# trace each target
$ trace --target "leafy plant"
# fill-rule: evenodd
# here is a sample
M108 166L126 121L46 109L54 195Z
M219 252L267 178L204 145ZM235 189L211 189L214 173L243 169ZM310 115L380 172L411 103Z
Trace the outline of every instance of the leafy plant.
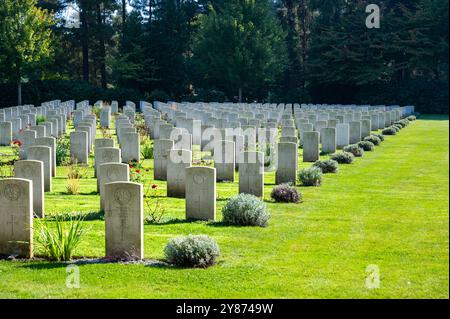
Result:
M408 116L407 119L408 121L413 122L411 121L416 121L416 119L417 119L415 115L410 115L412 116Z
M382 141L381 141L379 137L372 135L370 136L368 136L364 138L364 141L372 142L371 143L376 146L380 145Z
M43 251L43 255L50 260L55 261L68 261L72 259L75 250L80 243L85 231L83 220L83 217L74 217L67 221L56 215L53 221L55 227L48 221L42 221L38 219L35 220L35 239L37 244Z
M343 148L343 151L346 152L352 153L355 157L362 157L364 154L364 150L356 144L351 144L353 145L349 145Z
M322 161L320 160L315 162L313 166L318 168L321 169L321 170L323 174L332 173L337 173L339 169L337 161L331 159L329 160Z
M340 152L342 153L337 153L332 155L330 158L330 159L335 161L340 164L351 164L353 163L355 158L353 154L348 152Z
M143 178L142 172L143 170L142 164L138 162L131 162L129 163L130 175L130 180L135 183L141 183Z
M375 144L371 143L373 142L367 141L362 141L357 144L357 145L365 151L373 151L375 148Z
M60 166L66 163L70 155L70 143L68 139L62 138L57 140L55 154L56 152L56 162L57 166Z
M373 133L372 132L371 136L374 136L379 138L381 142L385 141L385 138L383 134Z
M261 199L249 194L240 194L230 199L222 209L223 221L226 224L244 226L254 226L267 227L270 216L267 210L266 204Z
M313 166L314 167L307 168L300 170L298 175L299 179L303 186L320 186L322 183L322 177L323 177L321 169Z
M406 119L402 119L402 120L395 122L394 126L395 125L399 125L403 128L404 128L410 125L410 121Z
M382 134L385 135L395 135L397 134L397 130L393 127L392 126L387 128L386 128L382 130Z
M275 202L280 203L299 203L301 200L301 195L294 186L287 184L282 184L273 188L271 193L271 197Z
M46 117L41 115L38 115L36 118L36 125L38 125L46 121Z
M219 246L215 240L206 235L190 235L188 236L183 236L171 239L166 246L164 250L165 258L167 262L175 265L181 267L204 268L210 267L216 263L216 260L220 254Z
M153 159L153 152L154 150L153 145L147 142L146 143L142 145L141 149L141 153L144 159Z
M156 224L160 223L163 218L165 217L166 213L166 209L163 205L159 197L157 197L158 186L154 184L148 187L146 194L144 198L145 208L146 206L145 215L145 222L148 224Z

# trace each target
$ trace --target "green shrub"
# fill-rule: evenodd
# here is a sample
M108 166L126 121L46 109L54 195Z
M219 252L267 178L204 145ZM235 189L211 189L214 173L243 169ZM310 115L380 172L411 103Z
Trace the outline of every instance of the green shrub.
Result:
M370 136L368 136L364 138L364 142L365 141L369 142L376 146L380 145L382 141L381 141L379 137L372 135Z
M383 128L382 134L385 135L395 135L397 134L397 130L393 127L392 126L384 129Z
M371 136L374 136L379 138L381 142L385 141L385 138L383 134L374 133L373 132Z
M46 117L41 115L38 115L36 118L36 125L38 125L46 121Z
M338 166L338 162L334 160L330 159L330 160L321 161L321 160L315 162L313 166L320 168L323 174L332 173L337 173L339 169Z
M222 103L227 101L227 97L225 93L219 90L211 89L207 90L201 88L196 90L196 95L188 97L188 101L189 100L193 102L217 102Z
M348 152L340 152L342 153L337 153L332 155L330 158L340 164L351 164L353 163L355 158L353 154Z
M156 89L157 90L153 90L150 94L147 95L146 93L146 100L148 100L152 102L152 103L155 101L166 102L172 99L171 98L165 91L164 91Z
M55 261L68 261L72 259L74 251L80 243L85 231L85 229L82 216L73 217L68 220L65 218L56 215L52 221L52 225L47 221L45 222L38 219L35 219L36 228L34 229L37 246L41 247L44 256L50 260Z
M362 141L357 144L357 145L365 151L373 151L375 148L375 144L371 143L373 142L367 141Z
M57 140L55 154L56 152L56 165L60 167L63 163L67 162L68 158L70 155L70 143L68 139L61 138Z
M320 168L314 167L304 169L300 170L299 175L298 173L299 180L303 186L320 186L322 182L322 172Z
M301 199L301 195L294 186L287 184L282 184L273 188L271 193L271 197L275 202L282 203L299 203Z
M407 127L408 125L409 127L410 122L406 119L402 119L402 120L395 122L394 126L395 125L399 125L403 128Z
M144 159L153 159L153 149L154 151L153 145L149 143L145 143L141 148L141 153Z
M267 210L266 204L260 199L252 195L246 194L240 194L230 199L222 209L223 221L226 224L244 226L257 226L264 227L268 226L268 223L270 216Z
M408 121L413 122L411 121L416 121L416 119L417 119L415 115L410 115L412 116L408 116L407 119Z
M170 240L164 249L165 257L168 263L170 263L180 267L206 268L215 264L220 254L219 246L217 244L215 240L205 235L191 235L174 238Z
M349 145L343 148L343 151L346 152L352 153L355 157L362 157L364 154L364 150L356 144L351 144L353 145Z

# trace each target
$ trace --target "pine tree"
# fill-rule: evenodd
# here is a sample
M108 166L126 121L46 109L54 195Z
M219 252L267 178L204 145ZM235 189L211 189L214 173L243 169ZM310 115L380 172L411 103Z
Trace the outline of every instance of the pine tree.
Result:
M276 83L285 68L287 56L284 33L276 18L274 10L269 1L263 0L231 0L226 3L219 13L211 6L209 15L201 17L200 28L195 41L193 56L193 66L197 73L197 87L205 89L218 89L226 93L229 98L238 95L240 101L243 93L249 99L257 99L267 96Z

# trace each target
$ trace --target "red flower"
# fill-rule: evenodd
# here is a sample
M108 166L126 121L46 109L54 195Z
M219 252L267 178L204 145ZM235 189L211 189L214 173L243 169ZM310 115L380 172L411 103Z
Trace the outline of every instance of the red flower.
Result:
M140 170L136 170L136 173L140 174Z

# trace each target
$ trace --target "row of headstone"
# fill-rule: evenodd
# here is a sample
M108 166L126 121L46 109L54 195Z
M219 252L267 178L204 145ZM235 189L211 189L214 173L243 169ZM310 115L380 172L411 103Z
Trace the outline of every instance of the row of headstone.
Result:
M66 122L70 117L70 115L74 108L74 101L61 102L61 101L44 102L39 108L32 105L27 105L0 109L0 146L9 146L15 140L21 140L26 131L36 131L36 137L53 137L57 138L65 132L66 128ZM37 122L38 117L45 117L45 122Z

